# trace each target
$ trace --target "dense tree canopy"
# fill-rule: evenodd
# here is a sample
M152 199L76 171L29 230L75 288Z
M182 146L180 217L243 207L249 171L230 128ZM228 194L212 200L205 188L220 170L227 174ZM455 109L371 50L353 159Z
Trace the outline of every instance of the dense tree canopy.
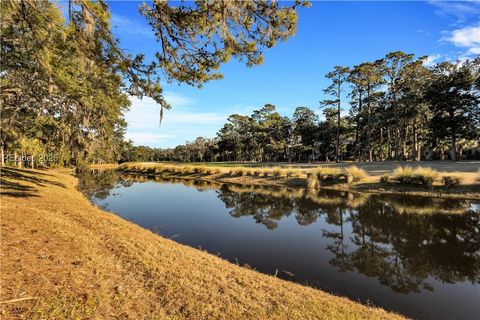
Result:
M452 160L466 157L479 158L480 116L480 93L479 89L480 69L480 58L468 61L444 62L432 67L425 66L425 56L415 59L414 55L401 52L393 52L376 61L362 63L351 68L336 66L325 76L332 82L323 92L328 96L319 103L323 110L320 120L314 110L304 106L296 108L291 120L279 114L273 105L268 104L248 116L235 114L230 116L227 122L210 142L205 150L210 156L198 157L198 150L191 154L189 150L197 150L196 141L171 149L151 149L150 158L156 160L205 161L300 161L345 159L370 161L399 160L444 159L446 154ZM341 109L348 109L343 96L350 96L348 115L342 115Z
M309 4L303 1L283 3L268 1L198 1L175 4L165 1L153 1L152 5L142 4L140 11L155 33L159 44L155 61L146 61L144 54L131 55L122 50L112 35L110 27L110 14L107 2L103 0L69 0L68 5L68 17L64 17L53 1L7 0L2 2L0 31L1 43L1 137L2 165L5 159L4 152L14 155L6 158L20 165L28 161L33 167L35 160L48 164L76 164L84 162L101 162L118 161L136 155L126 155L127 150L131 150L131 144L124 141L125 123L122 115L129 107L128 95L152 97L161 107L161 120L164 108L169 108L168 102L164 99L160 79L201 86L206 81L222 78L217 68L231 57L244 61L247 66L259 65L263 59L263 50L274 46L277 41L284 40L295 33L297 20L296 7ZM200 160L204 159L204 153L197 154Z
M47 1L36 1L32 3L23 1L7 2L2 2L1 41L2 59L1 90L2 107L1 112L2 148L32 157L42 154L56 154L48 161L61 163L79 160L94 160L113 161L118 160L119 147L123 140L123 133L126 125L121 114L129 107L128 97L124 92L123 81L113 58L109 35L86 26L86 16L79 11L72 13L70 23L66 24L58 9ZM103 16L106 22L109 17Z

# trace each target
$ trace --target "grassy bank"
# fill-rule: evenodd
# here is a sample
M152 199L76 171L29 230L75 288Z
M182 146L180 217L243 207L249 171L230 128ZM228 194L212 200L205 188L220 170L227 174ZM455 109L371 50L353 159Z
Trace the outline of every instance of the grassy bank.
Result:
M3 168L2 172L1 277L0 313L4 319L74 319L79 318L148 319L392 319L401 317L316 290L243 268L209 254L158 236L118 217L94 207L75 189L76 179L64 173L57 172Z
M126 163L113 168L126 172L150 175L162 175L168 177L179 177L185 179L191 179L250 185L278 185L297 186L318 189L330 189L371 193L402 194L447 198L480 199L480 173L476 171L437 171L422 167L412 168L408 167L392 167L391 171L380 171L383 175L378 175L379 170L365 170L361 167L342 164L338 166L330 165L314 166L296 166L292 165L276 166L256 163L243 165L227 163L189 164L171 163ZM459 184L453 186L445 184L444 177L456 180Z

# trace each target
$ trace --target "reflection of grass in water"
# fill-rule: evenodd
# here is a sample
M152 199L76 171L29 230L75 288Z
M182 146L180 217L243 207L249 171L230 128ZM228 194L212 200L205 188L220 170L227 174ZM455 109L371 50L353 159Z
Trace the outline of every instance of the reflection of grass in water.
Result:
M368 200L369 200L370 196L369 194L355 193L349 193L348 196L347 202L347 206L351 208L358 208L364 206Z
M436 198L418 198L416 204L413 197L408 199L395 197L380 197L378 200L379 202L392 207L400 214L418 214L422 215L443 214L462 214L466 212L469 207L470 202L466 200L460 200Z
M347 200L340 197L328 197L322 194L314 193L308 193L307 198L319 205L336 206L340 206L345 205L346 201Z
M262 195L278 198L284 198L282 197L291 198L299 198L304 196L305 192L303 189L298 189L283 187L274 188L270 188L263 186L257 186L253 185L249 186L232 184L226 184L229 191L237 193L251 193L253 192Z
M274 197L283 197L296 198L304 196L306 192L309 198L320 205L338 205L347 206L351 208L358 208L364 205L370 196L366 194L351 193L348 197L338 196L327 196L324 194L317 194L316 187L310 188L308 190L283 187L276 187L278 188L251 185L229 184L229 190L236 192L253 192ZM196 175L205 172L205 174L224 174L236 176L243 176L247 175L254 176L262 174L269 175L279 175L286 176L303 172L299 169L292 170L279 167L273 168L247 168L243 167L227 168L200 167L191 165L165 164L148 164L144 166L137 164L124 167L128 168L134 168L136 172L142 173L142 171L147 173L152 171L152 166L156 166L155 172L163 172L167 173L176 172L184 174L186 172ZM442 201L439 199L426 205L420 204L412 204L410 199L407 203L390 200L387 201L399 212L411 214L415 213L422 214L447 213L461 213L465 211L465 206L445 206ZM219 188L223 183L212 184L211 180L185 179L180 178L177 180L169 180L177 183L181 183L187 186L193 186L200 191ZM422 168L416 170L406 167L396 168L396 177L402 176L405 182L417 173L426 176L432 173L430 169ZM338 168L318 168L315 174L308 175L309 186L312 182L317 183L318 173L335 175L346 174ZM136 181L151 181L152 177L148 177L140 175L136 176ZM161 177L165 179L169 177L168 175L154 175L155 178Z
M307 198L320 205L346 205L352 208L356 208L364 204L370 196L369 194L351 193L335 191L328 195L324 193L319 194L316 190L306 190L302 188L293 188L278 186L248 185L229 183L217 183L212 181L202 180L185 179L174 177L156 176L153 180L180 184L197 188L199 191L220 189L223 185L227 187L229 191L237 193L250 193L254 192L258 194L278 198L284 197L297 199L307 196ZM143 175L123 174L129 176L136 181L141 182L151 181L153 179Z
M307 198L320 205L336 206L346 206L352 208L358 208L364 206L366 202L370 199L371 195L372 194L354 192L326 190L320 191L309 189L306 194Z

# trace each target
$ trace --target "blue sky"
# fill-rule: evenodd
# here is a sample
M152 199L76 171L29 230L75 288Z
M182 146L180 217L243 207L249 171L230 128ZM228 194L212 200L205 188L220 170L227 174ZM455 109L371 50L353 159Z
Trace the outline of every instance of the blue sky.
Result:
M205 84L202 89L183 85L163 83L165 94L172 107L165 115L162 126L158 126L159 108L151 99L145 98L141 100L132 97L132 108L125 116L128 122L127 137L133 140L135 145L148 145L154 147L171 147L194 139L198 136L213 137L229 115L234 113L247 114L267 103L275 104L280 113L291 116L296 106L308 106L320 114L319 103L324 97L322 90L328 85L324 76L334 65L351 66L366 61L382 58L386 53L399 50L419 56L428 55L430 63L446 60L464 59L480 53L480 2L468 1L430 2L410 1L396 2L362 1L348 2L344 1L336 2L312 1L312 8L300 8L297 35L265 52L265 61L263 65L247 69L242 63L233 60L221 68L224 79ZM110 1L113 30L122 47L134 53L141 52L151 56L159 46L153 34L138 11L141 1ZM344 104L344 112L348 112L348 104Z

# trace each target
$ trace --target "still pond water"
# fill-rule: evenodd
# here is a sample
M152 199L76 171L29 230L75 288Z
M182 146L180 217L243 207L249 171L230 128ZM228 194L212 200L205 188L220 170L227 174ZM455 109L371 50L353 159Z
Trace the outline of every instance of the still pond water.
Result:
M480 319L480 203L468 201L377 195L361 195L342 192L324 192L309 194L304 191L283 188L245 187L234 185L128 176L110 171L82 176L79 187L95 204L141 226L178 242L216 254L235 263L249 266L261 272L319 288L325 291L397 312L418 319Z

